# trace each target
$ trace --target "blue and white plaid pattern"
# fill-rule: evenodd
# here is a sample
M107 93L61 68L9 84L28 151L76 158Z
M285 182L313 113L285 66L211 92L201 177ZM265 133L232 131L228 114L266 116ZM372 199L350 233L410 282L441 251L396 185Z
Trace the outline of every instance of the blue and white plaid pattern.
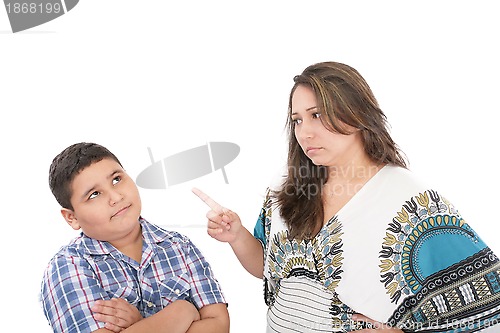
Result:
M138 308L144 318L156 313L174 301L180 299L190 300L198 309L209 304L226 303L219 284L215 278L209 265L195 245L186 237L176 232L166 231L140 218L144 242L143 247L142 261L140 265L120 252L109 243L95 240L82 234L60 250L49 263L44 275L41 292L41 300L45 314L54 332L90 332L104 327L104 323L93 319L91 308L96 300L116 298L123 298Z

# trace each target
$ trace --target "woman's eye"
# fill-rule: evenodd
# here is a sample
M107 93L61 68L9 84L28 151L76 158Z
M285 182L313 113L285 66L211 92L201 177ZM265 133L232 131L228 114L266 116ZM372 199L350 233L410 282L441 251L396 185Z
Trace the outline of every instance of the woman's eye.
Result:
M314 112L312 116L314 117L312 118L320 118L321 114L321 113L316 112L315 113Z
M119 182L121 181L121 176L115 176L117 177L113 178L113 182L112 180L113 185L115 185Z
M92 199L98 196L99 194L99 192L98 191L94 191L94 192L90 194L89 199Z
M298 125L303 122L302 121L301 119L292 119L292 123L295 125Z

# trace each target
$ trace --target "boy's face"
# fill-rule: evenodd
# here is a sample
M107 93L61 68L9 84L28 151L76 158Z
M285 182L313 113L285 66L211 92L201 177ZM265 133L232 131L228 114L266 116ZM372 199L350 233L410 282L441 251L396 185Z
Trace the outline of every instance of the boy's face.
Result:
M137 187L134 182L117 162L108 157L98 162L92 164L80 172L74 179L71 185L72 195L70 200L74 210L62 209L63 216L73 229L77 230L82 229L83 233L89 237L103 241L107 241L113 244L120 244L137 236L137 232L141 232L138 220L141 210L141 201Z

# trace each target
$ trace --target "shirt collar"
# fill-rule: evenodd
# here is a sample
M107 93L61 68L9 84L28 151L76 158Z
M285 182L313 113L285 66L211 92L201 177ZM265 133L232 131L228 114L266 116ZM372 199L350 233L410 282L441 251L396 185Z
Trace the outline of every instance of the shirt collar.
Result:
M138 221L141 225L142 232L142 236L144 241L149 244L156 244L167 240L171 238L172 234L167 231L162 229L155 225L150 223L140 216ZM105 255L113 253L119 251L107 241L102 241L91 238L82 233L81 234L81 244L83 251L92 255Z
M143 238L146 242L151 244L154 243L159 243L171 239L173 235L169 232L155 225L148 222L144 218L140 217L139 220L141 224L142 228Z

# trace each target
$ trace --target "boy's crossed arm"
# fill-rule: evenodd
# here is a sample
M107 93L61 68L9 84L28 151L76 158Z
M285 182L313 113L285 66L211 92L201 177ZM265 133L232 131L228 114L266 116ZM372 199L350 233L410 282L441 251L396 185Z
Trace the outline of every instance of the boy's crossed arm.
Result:
M172 303L157 313L149 317L144 319L136 308L125 300L121 299L111 299L113 300L97 301L92 308L95 319L106 323L106 328L97 330L93 332L148 332L152 331L157 332L183 333L212 332L229 332L229 318L225 303L206 305L198 311L192 303L184 300L178 300Z
M52 326L55 332L91 331L93 326L93 332L172 332L190 333L203 332L229 333L229 317L226 303L214 303L203 306L199 311L191 302L179 299L170 304L152 316L144 318L136 307L123 298L101 299L106 293L102 288L100 281L93 270L86 261L76 257L70 259L59 257L47 271L45 277L42 289L42 302L48 318L52 319ZM106 323L105 328L95 329L97 322Z

